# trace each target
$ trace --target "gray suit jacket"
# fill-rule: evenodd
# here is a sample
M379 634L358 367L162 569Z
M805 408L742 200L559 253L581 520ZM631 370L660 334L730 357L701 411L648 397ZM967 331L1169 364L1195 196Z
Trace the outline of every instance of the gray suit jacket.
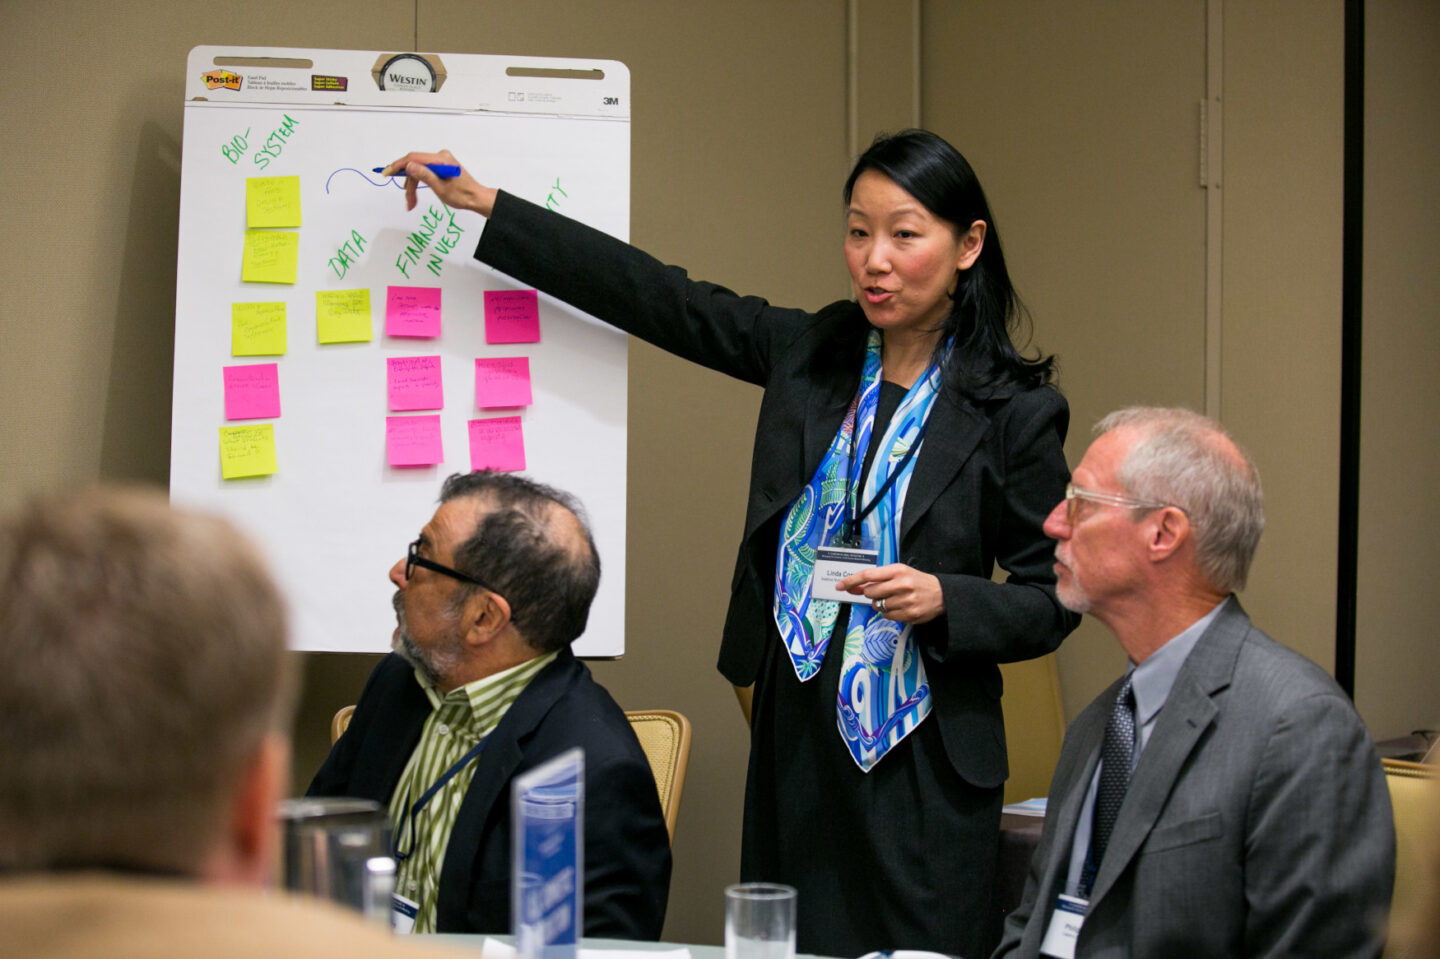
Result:
M1375 748L1346 695L1322 669L1258 631L1232 596L1188 655L1133 775L1096 881L1076 952L1079 957L1138 957L1379 956L1392 889L1395 842L1388 791ZM1021 904L1008 918L997 956L1036 956L1065 880L1080 809L1095 769L1106 722L1120 684L1117 680L1069 726L1051 787L1046 820Z

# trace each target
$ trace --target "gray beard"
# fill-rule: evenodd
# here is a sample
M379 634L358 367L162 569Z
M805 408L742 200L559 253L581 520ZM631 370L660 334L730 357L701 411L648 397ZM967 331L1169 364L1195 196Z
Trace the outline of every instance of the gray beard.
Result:
M423 650L418 647L408 633L403 604L403 594L398 590L394 593L392 604L397 618L398 630L392 645L393 650L419 672L428 684L433 686L439 683L434 666Z

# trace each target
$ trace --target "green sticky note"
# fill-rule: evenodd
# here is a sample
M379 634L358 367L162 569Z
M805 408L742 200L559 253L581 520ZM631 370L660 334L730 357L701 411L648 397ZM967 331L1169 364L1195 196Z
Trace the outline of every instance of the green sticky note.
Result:
M232 303L232 356L284 355L287 350L286 304L282 302Z
M248 282L287 283L292 285L297 281L299 240L298 233L287 231L263 230L246 230L242 268L242 280Z
M370 293L368 289L329 291L316 291L317 334L319 343L367 342L373 338Z
M276 474L278 470L273 429L273 424L267 423L219 427L220 458L223 478L227 480Z
M248 178L246 185L247 223L248 228L296 228L301 226L300 184L298 176Z

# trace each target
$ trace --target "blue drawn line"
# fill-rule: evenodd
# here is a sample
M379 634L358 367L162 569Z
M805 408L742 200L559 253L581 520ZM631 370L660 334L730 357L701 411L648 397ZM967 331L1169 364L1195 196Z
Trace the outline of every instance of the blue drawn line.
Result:
M372 180L368 174L356 168L341 168L331 173L326 181L325 190L327 195L331 192L330 185L335 176L344 172L352 172L362 177L366 182L375 187L391 186L399 190L404 191L403 181L397 183L394 178L384 177L378 181ZM426 185L417 183L418 189L430 189Z

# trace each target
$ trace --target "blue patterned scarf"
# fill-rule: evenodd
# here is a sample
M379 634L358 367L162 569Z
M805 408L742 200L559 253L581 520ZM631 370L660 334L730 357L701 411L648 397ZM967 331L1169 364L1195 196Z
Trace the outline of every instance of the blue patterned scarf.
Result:
M881 333L870 330L861 384L840 428L815 473L786 515L779 539L774 607L775 622L800 682L817 675L839 612L839 602L810 598L816 548L833 543L847 523L847 498L851 496L851 470L863 462L873 429L881 378ZM865 604L852 604L844 644L836 723L856 763L867 772L929 714L932 700L912 626L886 620ZM879 552L878 565L898 562L898 537L906 491L918 456L905 454L916 443L939 390L942 369L933 363L910 389L887 426L869 476L855 497L854 513L872 502L898 467L899 475L861 523L862 544Z

